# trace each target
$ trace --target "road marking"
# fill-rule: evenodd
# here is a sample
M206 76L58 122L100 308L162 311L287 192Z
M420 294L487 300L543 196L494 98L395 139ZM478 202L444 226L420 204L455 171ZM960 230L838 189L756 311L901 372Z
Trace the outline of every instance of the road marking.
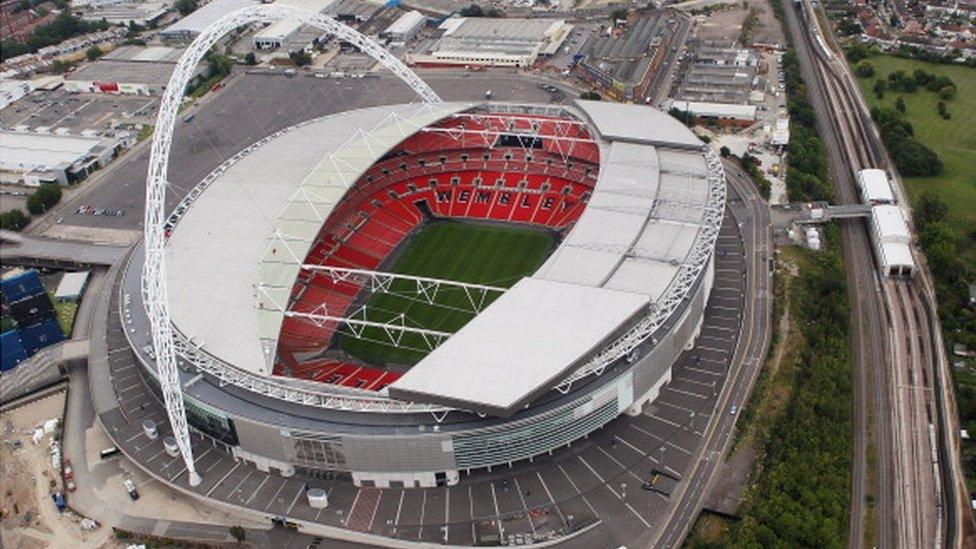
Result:
M267 481L271 478L270 474L266 474L263 480L248 498L245 503L245 505L250 505L251 502Z
M714 372L697 368L690 366L679 366L680 369L685 369L699 373L706 374L719 377L724 377L724 372ZM675 379L681 379L676 376L675 375Z
M682 447L681 447L650 432L640 428L630 423L629 426L655 439L660 441L665 444L673 447L685 453L691 457L692 453Z
M251 469L237 484L230 492L227 497L230 498L231 495L238 491L242 485L250 476L256 469ZM239 495L238 497L238 501L243 501Z
M556 464L558 469L561 471L573 488L574 490L584 502L591 511L594 516L599 516L595 509L585 497L578 487L565 470L561 464Z
M450 510L449 512L450 492L450 487L445 488L445 500L444 535L445 543L449 536Z
M425 514L427 497L427 492L426 488L422 493L422 502L420 520L420 527L418 530L418 540L422 538L423 527L425 518Z
M343 525L348 525L348 522L351 517L351 514L354 509L362 491L361 487L356 493L354 500L349 508L349 512L350 516L347 516L343 521Z
M565 526L567 524L562 512L559 506L555 501L546 483L538 470L536 470L536 474L540 482L547 494L554 508Z
M677 381L696 384L696 385L700 385L704 387L708 387L710 390L715 388L714 383L708 383L696 380L689 378L675 376L672 381Z
M393 533L396 534L397 528L401 514L402 506L405 494L405 489L401 489L400 496L394 521Z
M696 415L700 414L704 417L709 417L709 415L698 411L675 404L670 403L662 399L657 399L654 404L661 404L686 412L692 412L696 414Z
M204 469L204 474L208 473L216 466L222 462L221 458L218 455L218 459L205 470Z
M241 462L236 462L234 467L231 468L218 482L214 484L211 488L205 495L209 497L214 490L235 471L241 464Z
M535 536L536 532L535 528L530 515L529 516L527 505L525 500L519 483L517 477L513 476L512 478L514 482L517 491L524 510L526 514L526 517L531 529L533 536Z
M704 400L706 400L710 397L707 395L703 395L689 391L678 389L672 386L668 385L663 388L661 392L669 391L697 398Z
M630 503L625 502L625 506L648 528L651 528L651 524L646 520L632 507Z
M270 499L266 505L265 509L269 509L271 504L274 503L281 491L287 483L283 478L281 484L275 493Z
M284 515L288 517L291 513L292 509L297 502L303 491L304 485L300 486L296 492L296 494Z
M500 515L498 507L496 491L495 490L494 483L490 482L489 484L491 491L495 513L495 520L498 530L500 538L504 538L504 535L499 515Z
M633 477L639 482L643 483L644 479L637 475L632 470L625 466L608 452L601 447L596 447L623 470Z

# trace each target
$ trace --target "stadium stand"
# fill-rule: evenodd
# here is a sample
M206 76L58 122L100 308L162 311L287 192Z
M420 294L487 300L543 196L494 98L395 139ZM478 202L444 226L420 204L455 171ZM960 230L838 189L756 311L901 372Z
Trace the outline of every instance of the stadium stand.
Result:
M362 174L332 211L305 260L307 264L375 270L406 237L432 219L467 219L545 227L564 234L582 214L597 179L599 149L582 123L552 118L495 115L450 117L407 138ZM340 322L286 317L281 328L275 374L366 390L380 390L399 377L399 373L339 360L315 358L327 350ZM292 291L289 310L340 317L347 314L363 286L353 280L337 281L322 272L303 271Z

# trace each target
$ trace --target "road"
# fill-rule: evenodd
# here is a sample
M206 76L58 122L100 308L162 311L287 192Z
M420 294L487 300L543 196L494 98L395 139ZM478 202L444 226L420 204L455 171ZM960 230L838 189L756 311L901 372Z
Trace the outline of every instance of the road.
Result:
M664 548L680 546L694 523L721 466L732 439L737 416L724 412L735 405L739 411L744 408L756 380L768 348L771 331L771 283L768 262L771 251L771 226L768 207L746 174L732 162L725 162L727 179L741 198L748 213L739 219L746 255L747 297L743 314L742 334L733 363L733 375L723 387L716 409L717 418L709 423L702 445L677 493L673 495L664 526L655 537L651 546Z
M863 253L870 245L865 224L848 222L843 229L853 323L855 397L850 546L874 545L885 547L961 546L958 484L961 478L955 444L946 443L957 430L950 407L952 387L940 381L946 378L937 322L933 315L931 287L921 254L917 254L921 272L910 282L878 277L870 254ZM853 176L861 169L878 167L896 173L871 122L863 100L842 58L826 49L816 35L823 31L805 3L800 10L786 9L786 16L816 111L827 116L819 116L839 203L857 203ZM874 487L877 492L875 536L868 540L865 527L867 496ZM876 486L871 481L867 450L873 434L877 452ZM895 177L895 187L904 211L910 212L904 191Z

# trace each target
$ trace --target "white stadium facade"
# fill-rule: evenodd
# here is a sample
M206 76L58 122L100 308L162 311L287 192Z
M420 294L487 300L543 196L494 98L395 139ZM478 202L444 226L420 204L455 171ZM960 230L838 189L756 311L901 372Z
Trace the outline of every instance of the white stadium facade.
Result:
M348 478L357 485L433 486L454 484L462 473L530 459L573 443L622 414L637 414L669 382L676 357L694 344L713 281L715 244L725 211L725 180L720 160L685 127L665 113L646 107L585 101L563 106L482 102L442 102L423 84L421 102L350 111L308 121L261 139L214 169L172 212L164 212L166 163L175 117L165 106L179 97L165 98L154 142L148 189L146 240L128 264L119 301L130 345L165 400L175 435L191 473L193 458L183 437L189 427L227 446L235 457L281 474ZM439 217L510 226L536 226L559 234L559 242L542 266L507 289L389 273L387 260L412 236ZM418 295L444 288L466 292L476 315L456 333L444 333L407 323L372 319L360 304L363 294L387 291L393 278L414 283ZM389 373L380 365L321 359L333 334L360 335L365 327L383 330L393 346L407 334L429 343L426 356L406 372ZM181 65L191 66L225 30L219 21L195 41ZM282 16L265 6L225 17L224 27ZM375 57L414 86L413 74L376 52ZM476 304L488 291L502 294L483 309Z

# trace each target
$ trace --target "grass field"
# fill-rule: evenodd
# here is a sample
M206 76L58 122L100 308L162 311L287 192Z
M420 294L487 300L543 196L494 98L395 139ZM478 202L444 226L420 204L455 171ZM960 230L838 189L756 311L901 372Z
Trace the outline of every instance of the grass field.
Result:
M904 178L912 202L916 202L923 192L932 191L939 195L949 206L948 220L960 237L976 229L976 140L976 71L968 67L929 63L887 56L875 56L868 59L875 67L875 77L857 79L863 94L870 106L882 106L893 108L898 97L903 97L906 107L906 117L915 127L915 137L937 153L945 165L944 173L936 177L924 177ZM880 101L872 90L875 80L898 70L904 70L910 75L919 67L932 74L948 76L957 86L957 96L946 103L952 119L943 120L937 113L938 94L921 88L913 93L886 92ZM976 249L963 252L976 262Z
M540 231L452 222L439 222L429 226L409 242L390 270L396 273L495 286L508 287L540 267L554 245L554 236ZM405 297L415 287L411 282L396 281L391 288L394 292L373 294L366 303L369 320L386 321L404 312L407 325L453 333L474 317L467 309L461 309L469 302L463 290L456 288L442 288L433 305ZM405 334L399 347L381 343L389 340L382 329L367 329L362 340L347 334L340 335L338 346L349 354L371 363L392 363L412 365L424 357L427 352L409 349L426 349L420 335ZM500 294L489 294L486 304Z

